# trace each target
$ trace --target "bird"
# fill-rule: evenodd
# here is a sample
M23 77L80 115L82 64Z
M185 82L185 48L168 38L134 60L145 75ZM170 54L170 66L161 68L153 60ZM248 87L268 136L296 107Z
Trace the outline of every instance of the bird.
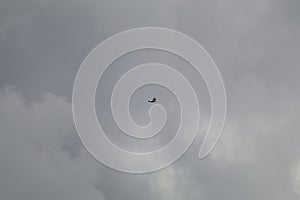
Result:
M153 100L148 100L149 103L155 103L156 102L156 98L155 97L151 99Z

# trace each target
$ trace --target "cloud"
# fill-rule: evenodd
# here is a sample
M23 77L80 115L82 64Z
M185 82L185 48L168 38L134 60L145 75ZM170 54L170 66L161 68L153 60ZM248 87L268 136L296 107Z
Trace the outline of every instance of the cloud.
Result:
M294 189L299 196L300 196L300 164L298 163L295 167L291 174L291 175L294 179Z
M75 135L71 114L71 105L64 98L51 94L46 94L37 101L27 101L14 88L5 88L0 91L0 160L0 178L1 176L0 188L1 198L9 200L18 199L62 199L66 200L83 199L88 199L92 200L99 199L104 200L102 192L95 187L99 182L101 178L99 174L98 162L95 166L95 161L81 148L76 156L72 157L68 151L63 148L64 144Z
M19 90L8 88L0 90L0 198L11 200L22 199L28 200L43 199L91 199L122 200L182 199L229 200L236 199L251 200L255 199L292 200L299 200L299 111L299 11L299 0L277 1L270 0L240 1L164 1L97 1L93 0L81 1L60 0L48 1L26 0L22 1L0 2L0 57L1 63L0 86L13 85ZM72 120L71 107L69 100L76 71L86 54L99 42L113 34L127 29L142 26L159 26L173 28L191 36L201 43L211 54L221 71L226 85L228 98L228 113L226 125L220 141L209 158L197 161L197 153L201 139L195 142L190 150L174 165L158 172L142 175L132 175L120 173L102 166L91 157L82 147L76 135ZM144 117L144 108L137 108L135 118ZM120 63L123 68L126 63Z

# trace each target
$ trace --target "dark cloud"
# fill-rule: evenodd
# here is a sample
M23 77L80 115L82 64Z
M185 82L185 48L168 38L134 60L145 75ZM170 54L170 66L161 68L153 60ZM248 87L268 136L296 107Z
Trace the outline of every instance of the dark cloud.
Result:
M4 199L104 199L108 200L157 199L187 200L202 199L210 200L227 199L283 199L294 200L299 199L300 185L299 124L297 120L299 111L299 65L298 56L300 48L299 4L298 0L276 1L267 0L259 1L195 1L168 0L140 1L136 0L124 1L69 1L6 0L0 3L0 114L0 196ZM158 172L142 175L132 175L120 173L103 166L94 160L82 147L76 135L72 119L70 98L74 79L76 72L87 53L101 41L113 34L131 28L144 26L159 26L176 29L189 35L197 40L208 50L220 69L226 86L228 99L228 113L227 122L220 142L210 157L204 160L196 160L197 153L201 140L200 136L187 153L172 166ZM136 110L132 109L135 119L148 121L143 113L147 108L140 104ZM139 58L124 60L124 66L141 62L149 57L138 54ZM204 124L207 119L209 110L204 108ZM108 87L113 83L108 78L104 85ZM179 62L168 57L169 64ZM187 71L186 76L192 77L192 71ZM13 86L17 89L6 89L7 85ZM203 89L203 82L195 82ZM160 62L162 57L153 54ZM144 91L135 95L142 96ZM200 133L205 130L206 123ZM171 97L165 94L166 99Z

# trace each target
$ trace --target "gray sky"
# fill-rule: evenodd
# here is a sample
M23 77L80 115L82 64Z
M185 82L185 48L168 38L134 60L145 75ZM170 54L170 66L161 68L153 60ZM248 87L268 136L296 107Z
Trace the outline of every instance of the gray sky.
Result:
M300 198L300 143L299 126L300 98L299 89L300 15L300 0L255 0L251 1L215 0L211 1L155 0L150 1L132 0L127 1L63 0L1 0L0 6L0 198L7 200L51 200L55 199L74 200L88 199L123 200L192 200L196 199L213 200L264 199L271 200L296 200ZM106 167L94 160L82 146L77 136L73 122L71 107L72 86L77 70L88 52L100 42L113 34L133 27L156 26L170 28L180 31L194 38L206 48L220 69L226 86L228 99L228 111L226 124L220 141L210 156L204 160L197 160L197 153L201 140L201 135L185 155L173 165L158 172L141 175L131 175L117 172ZM133 142L122 136L110 119L105 101L114 81L104 77L102 90L97 93L97 110L99 119L111 133L110 137L114 142L127 148L154 148L169 140L177 126L178 118L178 103L168 91L154 87L143 88L134 95L131 104L132 117L142 124L147 122L146 110L150 107L139 102L148 95L158 93L173 117L169 119L164 131L165 136L145 146L141 143ZM170 65L186 66L177 58L157 52L149 52L143 51L115 63L107 73L118 77L118 67L123 66L123 71L131 65L153 59L166 62ZM209 116L209 98L202 80L195 80L196 87L202 92L200 108L204 113L200 133L204 132ZM185 71L188 78L194 80L192 71Z

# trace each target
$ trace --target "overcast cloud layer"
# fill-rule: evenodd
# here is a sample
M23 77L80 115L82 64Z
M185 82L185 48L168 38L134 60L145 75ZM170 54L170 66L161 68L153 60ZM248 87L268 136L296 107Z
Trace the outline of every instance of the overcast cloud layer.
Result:
M9 200L51 200L55 199L74 200L93 199L108 200L193 200L197 199L210 200L251 200L255 199L276 200L300 200L300 176L299 91L300 13L300 1L296 0L211 1L155 0L151 1L131 0L127 1L29 0L1 0L0 5L0 199ZM98 118L112 134L108 136L115 142L127 148L138 149L143 146L120 136L121 132L112 124L105 101L109 99L109 91L117 77L121 75L119 69L122 65L124 70L134 65L155 59L166 63L186 67L185 75L195 83L203 96L199 96L203 113L202 125L197 139L190 150L175 164L158 172L141 175L133 175L117 172L106 167L99 163L90 156L80 143L72 120L71 98L73 82L78 68L89 51L100 42L111 35L127 29L145 26L156 26L170 28L180 31L194 38L206 48L220 69L226 86L228 99L228 111L226 125L220 141L210 156L204 160L197 160L197 154L209 115L209 99L202 80L197 82L188 66L169 55L152 52L137 53L115 63L100 84L96 99ZM150 87L139 90L133 97L130 108L135 119L142 124L148 121L146 113L149 106L140 102L154 94L159 95L173 117L167 123L163 133L171 135L152 142L147 148L157 147L170 139L178 121L178 103L171 93L160 88Z

